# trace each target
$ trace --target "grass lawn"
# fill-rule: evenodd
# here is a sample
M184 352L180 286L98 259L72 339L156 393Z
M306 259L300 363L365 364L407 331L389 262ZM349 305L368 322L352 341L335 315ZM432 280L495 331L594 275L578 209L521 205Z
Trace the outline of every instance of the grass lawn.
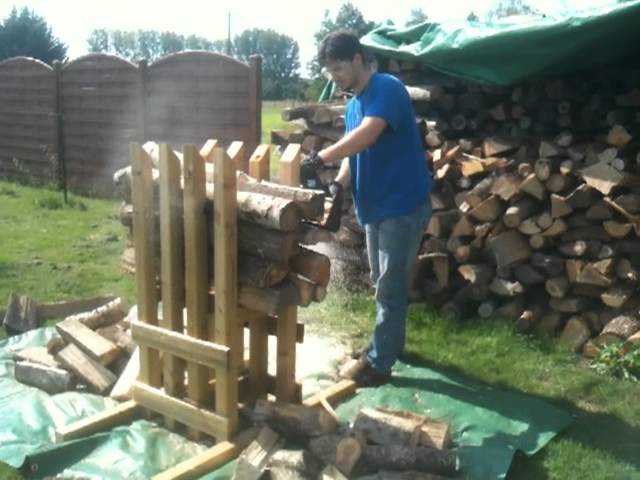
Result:
M593 479L640 479L640 385L598 376L554 341L541 341L517 334L507 325L498 321L469 322L463 325L453 325L441 319L436 312L418 304L411 307L408 338L408 351L435 366L449 369L500 388L512 389L540 397L573 413L577 421L533 458L516 457L509 479ZM111 293L124 296L130 303L134 298L133 277L121 272L118 265L126 232L116 219L118 202L72 196L72 206L62 206L59 192L22 186L0 181L0 290L0 309L11 291L27 294L41 302ZM301 310L301 317L314 329L340 334L348 341L363 345L370 335L374 313L373 300L366 294L349 295L332 290L324 303ZM263 132L286 125L278 115L283 105L266 103L263 110ZM23 479L20 475L0 463L0 479Z
M286 101L265 101L262 105L262 143L270 143L270 131L280 129L294 129L291 123L282 120L281 115L282 109L296 105L296 102ZM272 179L277 179L279 156L275 151L275 146L272 146L272 150L270 170Z

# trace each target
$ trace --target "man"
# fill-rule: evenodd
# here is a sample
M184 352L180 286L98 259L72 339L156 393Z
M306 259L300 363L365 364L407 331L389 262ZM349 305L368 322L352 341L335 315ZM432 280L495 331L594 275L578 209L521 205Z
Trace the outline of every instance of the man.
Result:
M328 188L332 196L340 197L344 188L351 184L358 221L365 226L367 249L375 295L377 311L375 331L369 347L347 376L362 386L380 385L390 380L392 367L404 347L408 304L409 274L416 256L426 223L431 215L430 191L431 180L411 101L403 84L394 76L371 72L359 39L351 33L339 31L326 35L320 46L319 59L338 87L343 90L351 89L355 95L348 103L345 115L346 135L333 145L305 158L301 164L306 168L318 167L324 163L344 159L336 179Z

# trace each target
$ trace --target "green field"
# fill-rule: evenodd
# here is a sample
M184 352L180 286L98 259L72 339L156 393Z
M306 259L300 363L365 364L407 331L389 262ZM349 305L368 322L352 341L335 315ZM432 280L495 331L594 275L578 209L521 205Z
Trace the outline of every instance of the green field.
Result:
M414 304L410 313L407 351L434 366L448 369L495 386L535 395L572 412L577 420L534 458L516 457L509 479L576 479L587 480L618 479L640 480L640 385L595 375L579 358L563 349L554 341L542 341L514 333L512 326L499 321L471 321L460 326L445 322L433 309ZM72 196L72 206L62 205L60 193L42 188L33 188L0 181L0 299L6 299L11 291L27 294L42 302L113 293L134 301L133 278L119 269L118 260L127 233L117 220L118 202ZM363 344L370 335L374 316L373 299L367 294L352 294L331 290L326 302L301 310L301 317L314 329L335 333L356 345ZM280 126L278 105L267 105L264 109L264 130ZM6 467L0 465L0 479L23 478Z

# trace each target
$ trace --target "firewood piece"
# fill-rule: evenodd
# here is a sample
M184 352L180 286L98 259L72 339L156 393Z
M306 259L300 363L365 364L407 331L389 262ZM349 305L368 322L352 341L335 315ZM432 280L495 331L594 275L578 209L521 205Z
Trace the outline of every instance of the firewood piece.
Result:
M524 236L515 230L511 230L500 234L487 240L487 247L492 254L495 261L498 266L509 266L521 260L527 259L531 254L531 250Z
M405 471L414 470L421 472L453 476L457 471L458 462L456 453L449 450L441 450L425 447L410 447L398 445L375 446L367 445L363 450L361 464L367 473L383 470Z
M508 208L503 216L503 221L506 226L510 228L516 228L526 219L532 216L538 207L538 202L529 197L526 197L517 201Z
M126 315L127 306L126 305L121 298L116 298L111 301L97 308L88 312L83 312L67 317L66 320L76 320L85 326L93 330L114 324L122 320Z
M478 239L484 239L490 233L494 226L492 222L485 222L474 226L474 236Z
M581 260L570 259L565 261L565 269L567 278L571 284L575 284L578 279L586 262Z
M109 390L115 383L117 379L115 375L99 363L94 360L87 355L74 344L70 344L60 351L55 357L64 367L71 371L80 379L98 393L103 394Z
M584 255L587 251L587 242L581 240L577 240L577 241L560 244L557 248L560 253L566 256L571 257L579 257Z
M529 244L533 250L540 250L546 247L549 243L548 237L544 237L544 236L540 234L536 234L529 237Z
M55 394L73 390L75 387L75 379L71 373L63 369L27 361L19 361L15 363L14 373L15 379L24 384L38 388L50 394Z
M325 255L306 248L300 248L300 252L290 260L289 265L292 271L301 275L307 278L317 285L324 287L328 285L330 277L330 270L331 266L329 258Z
M522 297L516 297L512 300L508 301L495 309L494 316L498 318L503 318L515 321L522 313L524 310L524 303Z
M613 259L607 259L596 262L591 262L584 265L577 278L576 282L586 284L607 287L611 286L614 283L613 270L615 263Z
M493 157L485 158L480 158L476 156L467 154L463 154L463 160L459 160L460 172L465 177L469 177L481 173L503 168L510 164L511 161L500 158Z
M602 302L606 305L613 308L621 308L632 296L636 289L632 286L628 284L616 284L611 287L605 292L601 296Z
M259 480L267 468L270 457L279 449L281 448L284 443L280 436L268 427L263 427L256 438L238 457L233 476L233 479L242 480Z
M496 309L496 304L492 301L485 301L480 304L477 309L477 313L480 318L490 318L494 313Z
M640 345L640 331L632 335L627 339L627 345L630 346L636 346Z
M270 228L287 232L293 231L299 226L301 218L300 213L300 207L294 202L288 199L252 192L237 191L238 213L239 220L240 219Z
M486 199L489 197L491 189L495 181L495 177L491 176L487 176L474 185L472 189L467 192L464 197L466 202L472 207L476 207Z
M91 358L104 366L111 364L120 354L121 350L113 343L73 318L69 318L57 324L56 325L56 330L67 342L75 344L81 350Z
M488 264L467 264L458 266L458 271L464 279L473 284L479 283L488 284L494 275L494 271Z
M23 295L18 295L12 292L9 297L9 301L4 318L4 325L10 331L21 333L37 328L38 324L37 313L37 303L31 297Z
M522 179L526 178L534 172L533 165L527 162L524 162L519 164L517 170L518 174Z
M540 234L544 237L552 238L557 237L563 234L567 231L568 227L565 221L561 218L556 218L548 229L545 230Z
M581 184L565 197L566 201L575 209L579 209L588 208L596 199L595 193L596 189L592 187L585 183Z
M632 223L622 223L612 220L608 220L603 222L603 226L608 234L613 238L617 239L626 237L630 233L632 229Z
M474 224L470 220L468 215L461 215L459 219L454 226L451 233L451 236L458 237L466 236L470 236L474 234Z
M254 255L259 257L277 262L287 263L294 256L298 254L300 250L297 241L297 235L294 233L286 233L279 231L262 227L253 223L242 221L238 221L238 249L242 252ZM213 236L208 237L213 239Z
M536 160L534 164L534 174L540 181L545 182L550 176L552 172L551 169L551 164L549 158L541 158Z
M564 174L558 173L554 173L549 176L545 183L545 186L549 192L556 193L563 192L571 188L574 184L574 177Z
M579 313L585 311L593 305L592 299L584 297L574 296L569 296L562 298L551 298L549 302L550 307L554 310L565 313Z
M607 144L620 148L627 144L631 141L633 137L629 133L622 125L614 125L611 129L607 135Z
M362 448L366 441L364 437L360 440L352 436L346 436L337 443L336 450L336 462L335 466L345 475L350 475L355 466L356 466L362 455Z
M565 131L557 135L554 140L554 143L558 146L562 148L566 148L570 147L573 142L573 135L571 132Z
M523 264L517 266L514 271L514 274L516 278L522 285L526 286L530 286L542 284L545 282L545 277L538 271L529 264Z
M256 403L254 409L254 421L261 423L265 423L288 439L298 439L305 440L306 438L325 434L334 431L337 427L337 423L334 417L323 409L291 404L277 403L259 399Z
M521 314L515 321L515 327L517 331L525 333L532 330L534 325L539 318L538 312L533 310L524 310Z
M430 219L425 233L440 238L447 236L459 218L459 212L455 209L439 212L434 212Z
M620 207L630 214L636 214L640 212L640 194L628 193L630 194L626 194L620 195L614 198L614 202Z
M537 252L531 256L530 261L533 266L543 271L550 276L555 276L559 275L563 272L565 268L564 261L561 257L553 255L539 253Z
M130 400L133 398L132 394L133 386L137 380L140 370L140 361L138 347L133 352L118 379L111 390L109 396L114 399L122 401L125 400Z
M514 297L524 292L523 286L520 282L516 281L510 281L496 277L495 277L489 286L490 291L500 296L509 297Z
M537 225L543 230L549 229L548 228L552 225L554 221L550 213L548 212L542 212L542 213L538 215L535 219Z
M482 152L484 157L492 157L507 153L517 149L521 144L511 139L499 138L495 137L491 137L484 140L482 146Z
M586 219L594 221L601 221L608 220L612 218L612 214L611 210L606 202L599 200L589 207L586 213Z
M294 285L296 289L298 294L297 303L299 306L308 307L314 299L316 294L315 292L316 286L308 279L300 275L294 273L290 273L287 277L290 282Z
M573 160L565 160L560 163L559 170L560 174L565 176L569 176L571 174L575 171L575 164Z
M635 283L637 283L640 278L640 275L637 270L628 259L624 258L620 259L616 265L615 270L617 277L623 280Z
M533 327L533 333L538 336L541 337L555 336L556 332L557 332L562 320L562 314L557 311L551 311L542 315L535 323Z
M268 466L272 478L283 480L295 478L289 475L277 476L273 475L275 471L280 470L287 471L299 476L300 479L311 478L316 478L322 467L319 460L306 450L293 450L281 449L274 452L268 460Z
M469 215L480 221L484 221L484 222L496 220L502 213L502 207L500 199L496 195L492 195L472 209L469 213Z
M528 194L541 201L545 199L548 193L548 192L544 184L536 177L535 173L532 173L523 180L520 185L520 191Z
M570 286L569 281L565 275L559 275L554 277L547 279L545 283L545 289L552 297L557 298L564 298L569 290Z
M47 343L47 350L49 354L54 355L67 345L67 343L62 337L58 336L53 336Z
M554 218L559 218L568 215L573 212L573 208L569 202L564 198L554 193L550 195L551 203L551 216Z
M57 362L52 354L48 352L47 347L29 347L19 351L14 354L14 357L18 360L53 368L59 368L60 364Z
M342 474L338 468L333 465L327 465L319 475L318 480L348 480L348 478Z
M510 201L514 196L518 194L520 190L519 187L522 179L517 175L513 174L505 174L499 176L494 182L491 188L490 193L497 196L506 201Z
M545 141L541 141L539 147L538 154L540 158L549 158L558 156L562 154L562 150L555 145L549 142Z
M630 337L639 331L640 331L640 321L632 317L625 315L621 315L612 319L604 328L602 332L604 334L612 334L625 339Z
M120 321L122 322L97 329L96 332L117 346L122 350L127 352L130 356L134 352L136 345L132 338L131 332L125 326L125 321Z
M599 162L584 169L579 172L581 177L587 185L594 188L606 196L616 187L622 184L625 176L605 162Z
M570 348L575 352L579 351L591 336L591 331L586 321L581 316L572 316L568 321L560 337L560 342Z
M412 101L418 101L429 102L440 99L444 94L445 92L442 86L438 85L414 85L412 86L406 86L406 89Z
M592 227L587 227L571 229L560 236L560 242L574 242L579 240L594 241L600 241L607 242L611 241L611 237L602 226L590 226Z
M625 240L619 240L614 243L614 248L617 253L620 254L636 255L640 254L640 243L635 239L629 239Z
M289 274L289 269L286 264L278 263L261 258L249 255L241 255L238 260L238 275L240 284L261 288L268 288L282 281Z

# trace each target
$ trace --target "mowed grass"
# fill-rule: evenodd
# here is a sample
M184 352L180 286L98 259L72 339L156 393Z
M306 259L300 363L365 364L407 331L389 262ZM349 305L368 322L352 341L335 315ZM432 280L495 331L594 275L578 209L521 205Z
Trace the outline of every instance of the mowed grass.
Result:
M299 104L299 102L291 101L265 101L262 105L262 143L270 144L271 140L271 131L281 129L296 129L295 125L281 119L281 113L284 108L292 107ZM272 145L272 151L270 169L272 179L277 179L279 170L278 165L280 157L277 150L277 146Z
M517 456L508 478L518 480L533 479L640 480L640 385L598 376L576 357L551 340L543 341L514 333L512 327L500 321L470 321L460 326L446 322L432 309L413 304L410 311L407 351L436 367L450 370L501 388L511 389L537 396L571 412L577 418L572 425L538 454L531 458ZM0 181L0 309L11 291L30 295L39 302L45 302L112 293L135 301L133 277L120 271L119 260L127 233L116 218L119 202L71 196L72 206L62 206L60 192ZM375 311L373 300L367 293L350 294L332 288L325 302L300 310L300 317L313 328L338 335L355 346L364 345L371 333ZM263 142L268 143L270 130L290 126L279 118L282 105L265 103L263 110ZM0 479L23 479L20 474L0 463Z

